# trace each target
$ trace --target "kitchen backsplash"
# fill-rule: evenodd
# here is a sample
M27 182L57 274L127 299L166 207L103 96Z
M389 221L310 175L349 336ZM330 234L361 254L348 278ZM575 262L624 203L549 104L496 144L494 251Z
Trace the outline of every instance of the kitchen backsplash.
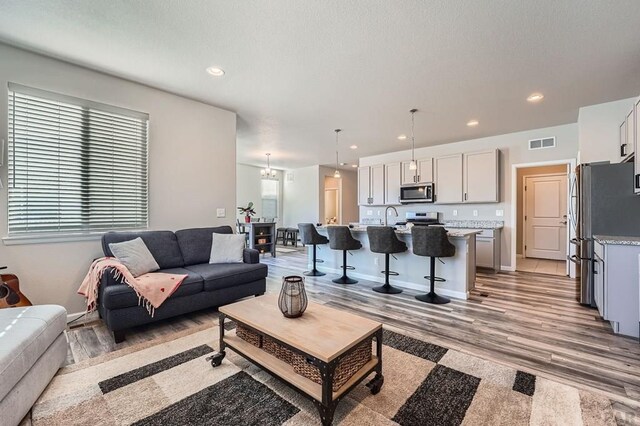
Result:
M399 221L404 222L406 212L440 212L442 222L453 221L499 221L500 225L504 225L504 215L509 215L508 206L502 202L495 204L476 204L454 205L441 205L431 204L423 205L419 204L395 206L399 216L396 218L392 210L389 210L388 224L392 224ZM360 222L371 220L384 220L385 207L360 206ZM503 216L497 214L502 212Z

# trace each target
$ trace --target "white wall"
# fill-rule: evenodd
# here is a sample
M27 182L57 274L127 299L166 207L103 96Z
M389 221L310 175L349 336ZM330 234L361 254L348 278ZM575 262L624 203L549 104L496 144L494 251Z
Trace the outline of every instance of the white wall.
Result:
M619 126L624 121L627 114L632 109L635 98L630 98L621 100L579 108L578 120L579 146L579 163L585 163L601 161L620 162L619 133Z
M298 223L316 223L320 221L322 216L320 198L320 180L319 165L284 171L283 198L283 225L287 227L297 227Z
M7 81L148 113L150 117L149 148L149 188L150 228L175 230L179 228L231 224L235 218L236 114L145 86L0 44L0 87L4 88L5 98L0 100L0 137L7 139ZM92 259L102 255L99 239L89 241L18 245L0 245L0 258L9 271L18 275L25 294L36 304L52 303L64 305L70 313L84 311L84 299L75 293ZM0 234L7 235L7 188L0 190ZM226 218L216 219L216 208L226 208ZM0 168L1 181L7 183L7 166Z
M259 218L263 217L262 206L262 194L261 187L262 177L260 172L263 168L244 164L236 164L236 200L237 206L241 206L246 207L249 202L253 202L256 213L255 217ZM284 173L280 170L276 170L276 179L279 183L278 226L282 225L283 217L283 179ZM237 208L234 216L242 221L244 216L238 213Z
M400 220L404 220L404 214L408 211L437 211L442 213L445 220L459 219L504 220L505 224L501 239L501 265L511 268L511 236L515 229L515 220L511 218L512 189L511 174L512 164L518 164L576 158L578 149L578 124L564 125L471 140L416 149L416 159L499 148L501 153L499 163L500 203L478 204L441 205L436 204L403 206L398 208ZM409 149L392 153L362 158L359 165L364 166L400 161L408 161L412 155ZM556 136L557 145L554 149L528 150L528 139ZM383 218L384 207L360 207L360 217ZM505 215L499 218L496 214L496 210L502 210ZM478 216L473 216L473 210L478 210ZM453 217L453 210L457 210L458 215ZM396 218L389 218L392 223Z

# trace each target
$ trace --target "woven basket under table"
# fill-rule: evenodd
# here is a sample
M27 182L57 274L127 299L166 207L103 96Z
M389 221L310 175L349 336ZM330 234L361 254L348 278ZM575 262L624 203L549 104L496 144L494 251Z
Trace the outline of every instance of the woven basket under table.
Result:
M262 341L262 336L259 334L245 327L238 323L236 329L236 335L241 339L259 348L262 347L263 342Z
M262 349L266 352L287 363L287 364L291 364L291 360L294 353L292 351L281 345L274 340L266 336L264 337Z
M366 364L371 360L372 354L372 337L362 342L348 355L342 358L335 369L332 390L335 392ZM322 384L322 378L319 369L313 365L309 364L304 356L291 352L291 363L295 372L309 379L318 384Z

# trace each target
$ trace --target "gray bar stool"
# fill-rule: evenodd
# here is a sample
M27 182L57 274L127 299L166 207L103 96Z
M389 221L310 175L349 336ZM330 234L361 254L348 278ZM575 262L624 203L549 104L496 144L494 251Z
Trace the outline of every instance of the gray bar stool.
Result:
M367 233L371 251L375 253L385 253L385 270L381 271L385 276L385 285L374 287L373 290L380 293L391 294L397 294L403 291L389 284L389 275L397 276L398 273L389 270L390 254L399 253L407 251L407 244L397 238L394 227L376 226L367 226Z
M331 280L335 283L344 284L356 284L358 281L347 276L347 269L352 270L356 268L347 265L347 252L353 250L357 250L363 247L359 240L353 238L350 229L346 226L328 226L327 228L329 239L330 248L336 250L343 250L343 273L342 277Z
M317 260L316 253L316 246L320 244L326 244L330 241L326 237L319 234L316 229L314 224L310 223L301 223L297 225L300 232L301 240L304 245L313 245L313 270L304 272L304 275L311 276L323 276L327 274L321 272L316 269L316 262L322 262L321 260Z
M411 230L413 250L413 253L419 256L423 256L430 257L430 275L423 277L430 280L430 289L429 293L415 296L416 299L427 303L438 304L445 304L450 302L450 299L437 295L434 290L435 282L443 282L447 280L435 275L435 264L436 258L447 257L451 257L455 255L455 247L448 239L447 232L443 227L429 226L424 227L420 226L418 227L414 226Z

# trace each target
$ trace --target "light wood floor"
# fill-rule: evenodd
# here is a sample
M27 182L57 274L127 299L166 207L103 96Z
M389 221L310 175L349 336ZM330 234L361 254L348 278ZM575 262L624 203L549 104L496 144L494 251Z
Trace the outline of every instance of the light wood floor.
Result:
M332 275L307 279L306 286L311 300L378 320L389 326L399 328L435 343L558 381L604 394L612 399L620 422L640 424L640 346L637 340L614 335L608 324L600 319L596 310L579 305L576 301L577 282L569 278L531 273L478 274L476 287L469 300L454 300L448 305L430 305L414 300L415 291L407 290L399 295L382 295L371 291L372 282L362 281L356 285L346 286L331 283ZM135 329L127 335L127 340L116 347L108 331L100 321L91 321L69 332L69 364L175 331L204 324L217 317L216 311L211 309ZM281 276L299 273L306 269L306 257L303 249L297 252L282 254L273 260L268 254L261 260L269 265L268 293L279 292Z
M520 272L532 272L544 274L549 274L553 275L566 276L566 261L544 259L528 258L517 258L516 265L516 270Z

